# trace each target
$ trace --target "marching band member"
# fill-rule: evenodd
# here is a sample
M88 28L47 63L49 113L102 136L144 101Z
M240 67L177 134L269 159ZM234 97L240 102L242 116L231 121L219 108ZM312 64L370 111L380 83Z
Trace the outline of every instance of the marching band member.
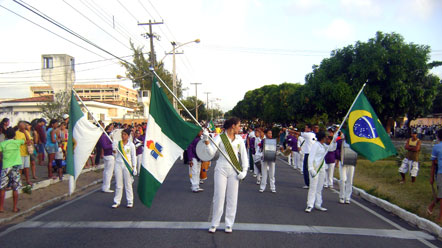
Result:
M103 150L103 156L104 166L103 175L102 192L107 193L113 193L114 191L110 189L112 177L114 172L115 162L115 158L113 155L113 143L106 134L103 133L98 142L101 145L99 145ZM109 124L105 129L106 133L110 136L112 136L111 133L113 129L113 124Z
M136 129L134 137L133 142L136 148L136 154L137 162L136 167L137 165L137 171L140 171L141 167L143 153L144 145L145 135L141 135L142 130Z
M257 175L257 185L259 185L261 184L262 174L261 172L262 168L262 151L261 142L264 137L264 132L259 128L255 130L256 135L255 142L255 153L253 157L254 158L254 162L255 172Z
M327 154L325 158L325 168L326 172L325 179L324 187L327 188L333 189L334 170L337 163L336 154L337 143L335 142L329 144L330 147ZM334 128L329 128L328 131L328 136L330 140L332 140L334 135Z
M202 129L192 142L187 149L187 153L189 162L189 175L191 184L191 188L192 192L197 193L202 192L203 190L200 186L201 163L201 162L196 153L196 147L198 143L201 139L201 136L203 132L203 130Z
M121 134L122 140L117 142L113 142L113 151L116 156L115 163L115 172L114 170L116 185L114 203L111 208L118 208L120 204L123 193L123 187L124 185L126 196L127 204L127 208L133 208L133 191L132 184L134 180L131 174L136 175L137 172L135 164L136 162L136 149L134 144L130 141L130 137L131 129L124 129ZM124 160L121 154L126 158Z
M291 148L291 152L288 158L289 162L289 166L293 166L292 168L296 169L297 167L297 162L298 156L297 158L298 150L298 144L297 146L298 141L296 136L295 131L292 127L290 130L289 128L289 134L287 137L287 149Z
M305 140L302 136L301 137L299 132L295 132L296 137L297 135L298 143L297 145L298 149L298 155L299 153L298 160L298 169L302 175L303 173L303 166L304 156L303 149L302 149L305 142Z
M265 161L265 153L262 157L262 161L263 160L261 169L262 175L262 176L259 193L263 193L266 187L267 181L267 177L269 177L270 185L270 189L272 193L276 193L275 180L275 162ZM272 129L268 129L264 131L266 136L261 142L261 146L262 148L265 141L265 139L272 139Z
M304 175L307 174L310 176L310 185L308 193L307 206L304 212L310 213L314 207L321 211L327 211L327 209L322 207L322 190L324 182L325 174L325 170L324 166L317 172L319 168L324 161L324 157L326 154L327 147L325 143L330 143L331 140L327 137L326 137L325 133L321 131L316 134L317 141L313 144L308 157L308 173L305 171Z
M220 155L216 163L214 178L214 185L213 208L211 224L209 231L210 233L214 233L219 225L223 213L224 203L226 200L225 229L225 233L231 233L235 218L237 206L239 180L244 179L247 173L248 165L248 157L246 147L243 139L238 135L241 129L240 122L238 118L233 117L225 121L224 126L225 132L217 136L214 141L229 158L230 161L232 162L236 169L229 163L223 155ZM203 140L205 141L207 153L214 157L215 154L215 148L208 142L208 133L203 133ZM241 163L237 160L241 158Z
M301 132L301 137L305 138L304 139L304 143L302 146L302 153L304 154L303 167L303 173L305 185L303 188L308 190L310 184L309 180L308 165L309 154L313 144L314 144L316 140L316 136L314 132L312 132L312 125L308 124L305 127L304 132Z

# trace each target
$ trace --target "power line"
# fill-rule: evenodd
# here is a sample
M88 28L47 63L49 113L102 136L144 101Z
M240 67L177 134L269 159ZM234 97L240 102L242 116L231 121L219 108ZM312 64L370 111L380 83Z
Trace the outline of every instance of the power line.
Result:
M125 60L117 56L101 47L89 40L60 23L53 19L48 16L34 7L28 4L23 1L18 2L17 0L12 0L15 2L25 8L44 19L60 28L69 33L91 45L104 52L126 63L130 63Z
M53 34L62 39L83 49L100 57L105 58L105 57L86 48L64 37L42 26L21 15L1 5L0 6L1 7L10 12L33 24Z
M130 50L130 48L125 44L119 40L111 34L97 24L89 18L79 11L73 6L66 1L64 0L62 1L73 9L79 14L89 21L90 22L97 27L107 34L116 41L121 44L125 47Z

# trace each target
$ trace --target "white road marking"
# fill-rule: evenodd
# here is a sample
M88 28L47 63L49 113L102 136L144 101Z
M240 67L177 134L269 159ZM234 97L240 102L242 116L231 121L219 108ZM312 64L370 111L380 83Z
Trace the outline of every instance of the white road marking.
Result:
M422 239L435 240L433 236L421 231L394 230L392 229L373 229L363 228L343 227L321 226L289 225L268 224L254 223L235 223L234 230L249 231L281 232L288 233L301 233L320 234L351 235L366 236L386 238L411 239ZM52 221L48 222L40 221L30 221L25 223L20 227L23 228L74 229L78 228L99 229L190 229L207 230L210 224L207 222L174 222L152 221L71 221Z

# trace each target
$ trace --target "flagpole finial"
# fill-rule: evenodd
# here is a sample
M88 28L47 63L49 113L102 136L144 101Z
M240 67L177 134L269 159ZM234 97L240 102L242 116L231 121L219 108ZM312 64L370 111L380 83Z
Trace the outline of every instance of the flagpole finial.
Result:
M149 69L150 71L154 71L154 67L150 66Z

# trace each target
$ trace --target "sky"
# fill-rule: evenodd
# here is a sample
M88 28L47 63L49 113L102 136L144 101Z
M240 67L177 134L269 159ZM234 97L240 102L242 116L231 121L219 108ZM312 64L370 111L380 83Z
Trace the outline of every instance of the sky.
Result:
M154 41L157 60L164 58L165 67L172 72L172 56L163 56L172 49L171 41L181 44L197 39L202 40L199 44L191 43L182 47L184 54L176 55L177 77L183 81L184 97L195 95L195 86L190 83L202 83L198 88L198 98L207 101L204 92L210 92L209 99L225 112L234 107L247 91L269 84L279 84L286 82L303 84L306 75L335 49L373 38L377 31L399 33L410 43L429 45L432 49L431 60L442 60L442 14L442 1L434 0L235 0L22 0L26 3L108 51L130 61L129 40L133 41L136 46L144 46L144 51L149 52L149 41L141 36L149 29L136 24L150 21L164 21L163 25L154 25L153 30L160 38ZM0 98L30 97L30 86L46 84L41 80L41 54L69 54L76 59L76 84L93 83L113 84L117 83L131 87L131 81L116 78L126 74L117 59L60 29L11 0L0 0ZM12 13L6 8L65 38L61 38ZM442 67L431 71L442 79Z

